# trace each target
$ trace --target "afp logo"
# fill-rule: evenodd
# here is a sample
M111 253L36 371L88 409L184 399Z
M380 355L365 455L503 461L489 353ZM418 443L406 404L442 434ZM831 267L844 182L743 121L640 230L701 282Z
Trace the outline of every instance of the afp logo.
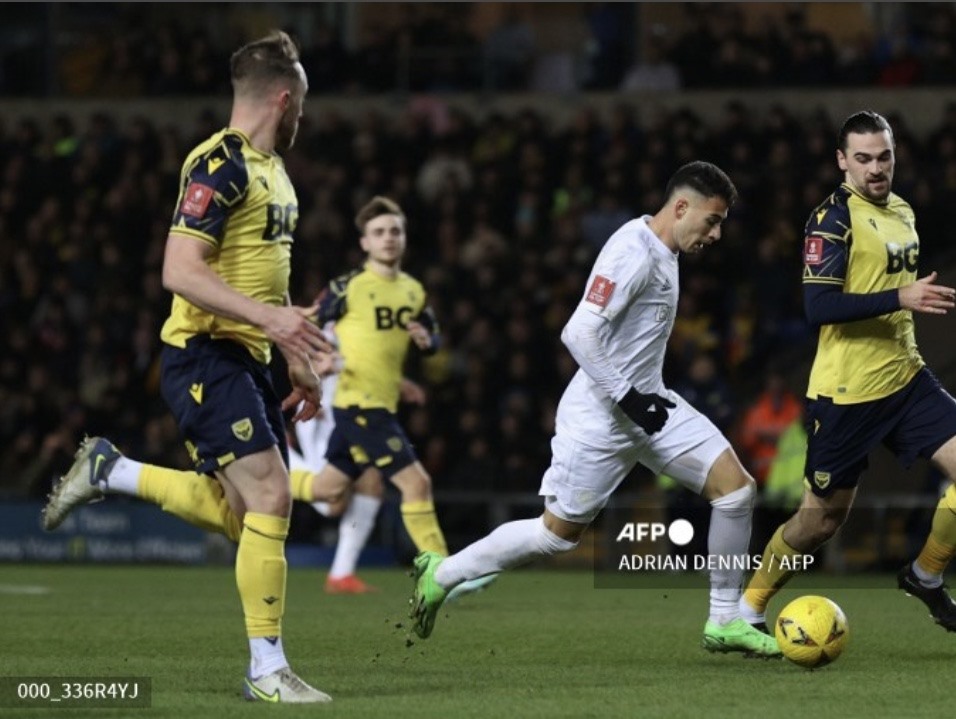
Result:
M641 542L647 540L654 542L666 536L674 545L683 546L687 544L693 539L694 533L693 527L687 519L676 519L668 525L660 522L631 522L625 523L617 536L616 541Z

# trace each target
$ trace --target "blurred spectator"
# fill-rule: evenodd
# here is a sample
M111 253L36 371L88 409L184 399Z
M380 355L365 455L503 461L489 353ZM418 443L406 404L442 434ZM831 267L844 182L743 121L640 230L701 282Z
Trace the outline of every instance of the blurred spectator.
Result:
M664 51L663 42L659 37L651 36L648 40L643 50L643 57L627 71L620 88L622 92L671 92L679 90L682 86L680 72L677 65L667 59Z
M324 93L332 91L339 91L349 86L352 79L352 70L349 55L340 40L339 33L327 22L321 19L314 28L314 41L304 50L301 60L309 79L310 91Z
M807 433L804 427L804 419L802 413L784 429L779 438L776 452L771 462L764 487L763 498L763 505L771 510L778 511L784 519L789 518L799 505L804 491L804 473L807 445ZM766 523L771 531L781 524L777 520Z
M325 92L451 92L493 89L509 92L529 89L568 93L579 88L666 91L679 87L712 88L939 85L948 83L956 68L956 8L950 3L898 3L883 35L878 12L848 41L824 25L810 26L806 6L791 3L782 14L749 3L683 3L684 16L665 29L673 42L645 50L643 61L635 64L633 39L640 37L642 14L633 3L578 3L583 18L577 23L549 17L547 26L532 21L537 14L519 4L506 3L500 24L478 38L471 32L471 4L405 3L398 13L381 14L374 4L357 4L350 20L338 13L314 19L291 3L275 3L276 12L288 16L290 28L313 40L302 52L314 89ZM178 12L174 20L157 4L100 3L94 13L87 4L63 4L51 22L44 4L11 3L0 32L0 91L7 95L49 95L61 91L76 96L123 96L142 91L154 95L229 94L228 78L218 71L234 37L226 30L248 26L235 18L243 12L241 5L207 4L199 16ZM313 27L297 27L308 16Z
M769 368L765 377L763 390L744 411L740 429L740 444L743 462L761 487L765 484L770 471L771 464L776 456L780 437L791 423L802 415L802 403L787 387L785 379L776 368Z
M485 38L482 49L489 76L490 88L507 91L527 88L532 61L535 51L535 30L518 5L505 2L503 19Z
M357 51L354 58L355 76L359 89L369 92L380 92L395 88L399 79L398 68L398 42L396 36L379 23L373 23L367 30L367 37Z
M619 87L624 70L630 63L630 32L633 27L634 17L634 5L630 3L596 2L585 4L585 13L590 36L587 48L587 56L589 63L586 85L589 89L610 89Z
M728 435L736 416L736 407L732 391L726 379L719 373L717 364L711 354L701 353L691 361L686 376L673 384L673 389L715 424L724 436Z

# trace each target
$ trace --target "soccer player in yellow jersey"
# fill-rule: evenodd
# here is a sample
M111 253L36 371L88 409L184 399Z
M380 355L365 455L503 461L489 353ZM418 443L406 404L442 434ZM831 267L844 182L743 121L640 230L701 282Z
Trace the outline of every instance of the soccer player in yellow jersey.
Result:
M401 512L405 527L417 548L445 555L448 549L434 509L430 477L420 462L396 417L404 364L410 342L427 354L436 351L439 341L438 326L421 283L400 269L407 242L405 217L399 205L387 197L375 197L357 212L356 224L367 259L364 267L334 280L319 300L318 325L334 322L342 361L333 403L334 428L328 442L327 463L318 474L293 473L293 498L308 502L325 501L339 502L354 489L356 496L380 496L378 473L363 474L367 468L377 469L402 492ZM484 579L466 586L462 593L478 589L490 580Z
M855 497L860 476L868 465L868 453L881 442L908 467L918 455L929 459L952 480L956 475L956 403L925 365L915 343L913 312L944 314L954 307L955 290L936 284L936 272L917 280L919 245L912 208L891 190L895 163L893 131L885 118L873 111L861 111L847 118L840 131L836 158L845 176L843 184L811 213L805 229L803 288L805 311L810 322L819 328L818 348L809 381L806 418L808 444L804 473L805 490L798 510L769 540L761 564L740 600L741 614L764 631L766 603L793 575L791 557L815 551L842 526ZM939 502L929 537L920 555L899 572L898 587L925 602L935 621L950 631L956 630L956 606L943 585L942 572L956 553L956 491L951 483Z
M182 167L178 201L167 240L162 282L173 293L172 310L162 329L162 395L175 416L195 466L195 473L145 465L125 457L105 438L88 438L80 447L75 462L53 492L43 514L45 528L54 530L74 507L112 492L137 495L205 529L220 531L237 542L236 576L252 658L242 691L246 699L273 702L306 703L331 701L328 695L304 683L289 667L280 637L286 590L285 548L291 504L283 410L297 406L295 419L309 419L320 407L321 392L314 362L326 361L331 348L310 318L316 308L289 307L288 292L291 250L297 217L297 199L279 154L292 148L308 84L293 41L283 32L275 32L236 51L230 59L234 98L230 125L191 150ZM288 362L292 393L283 401L275 394L268 367L273 343Z

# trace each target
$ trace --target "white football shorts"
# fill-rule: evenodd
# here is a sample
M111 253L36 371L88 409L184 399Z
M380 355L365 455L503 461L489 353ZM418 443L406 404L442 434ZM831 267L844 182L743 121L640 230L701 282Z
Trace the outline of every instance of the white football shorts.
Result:
M676 402L663 429L649 437L616 407L611 411L591 412L589 417L574 417L587 432L573 430L566 424L558 423L552 442L552 464L544 474L539 494L545 497L545 507L557 517L574 523L590 523L607 503L612 494L639 462L655 474L667 474L689 490L699 494L715 461L731 445L711 421L675 393L669 392L668 397Z

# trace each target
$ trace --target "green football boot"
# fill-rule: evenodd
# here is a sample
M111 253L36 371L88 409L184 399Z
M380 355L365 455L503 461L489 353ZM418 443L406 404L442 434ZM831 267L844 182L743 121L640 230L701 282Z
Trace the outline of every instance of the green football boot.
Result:
M447 591L440 586L435 579L435 573L444 557L436 552L425 551L418 554L415 558L413 576L416 582L411 601L411 611L410 616L413 621L413 630L418 637L424 639L429 637L433 629L438 610L446 599Z
M724 624L718 624L709 620L705 625L702 643L703 648L711 652L727 653L734 652L740 652L747 656L753 657L772 658L781 657L782 653L774 637L760 631L742 618L738 618Z

